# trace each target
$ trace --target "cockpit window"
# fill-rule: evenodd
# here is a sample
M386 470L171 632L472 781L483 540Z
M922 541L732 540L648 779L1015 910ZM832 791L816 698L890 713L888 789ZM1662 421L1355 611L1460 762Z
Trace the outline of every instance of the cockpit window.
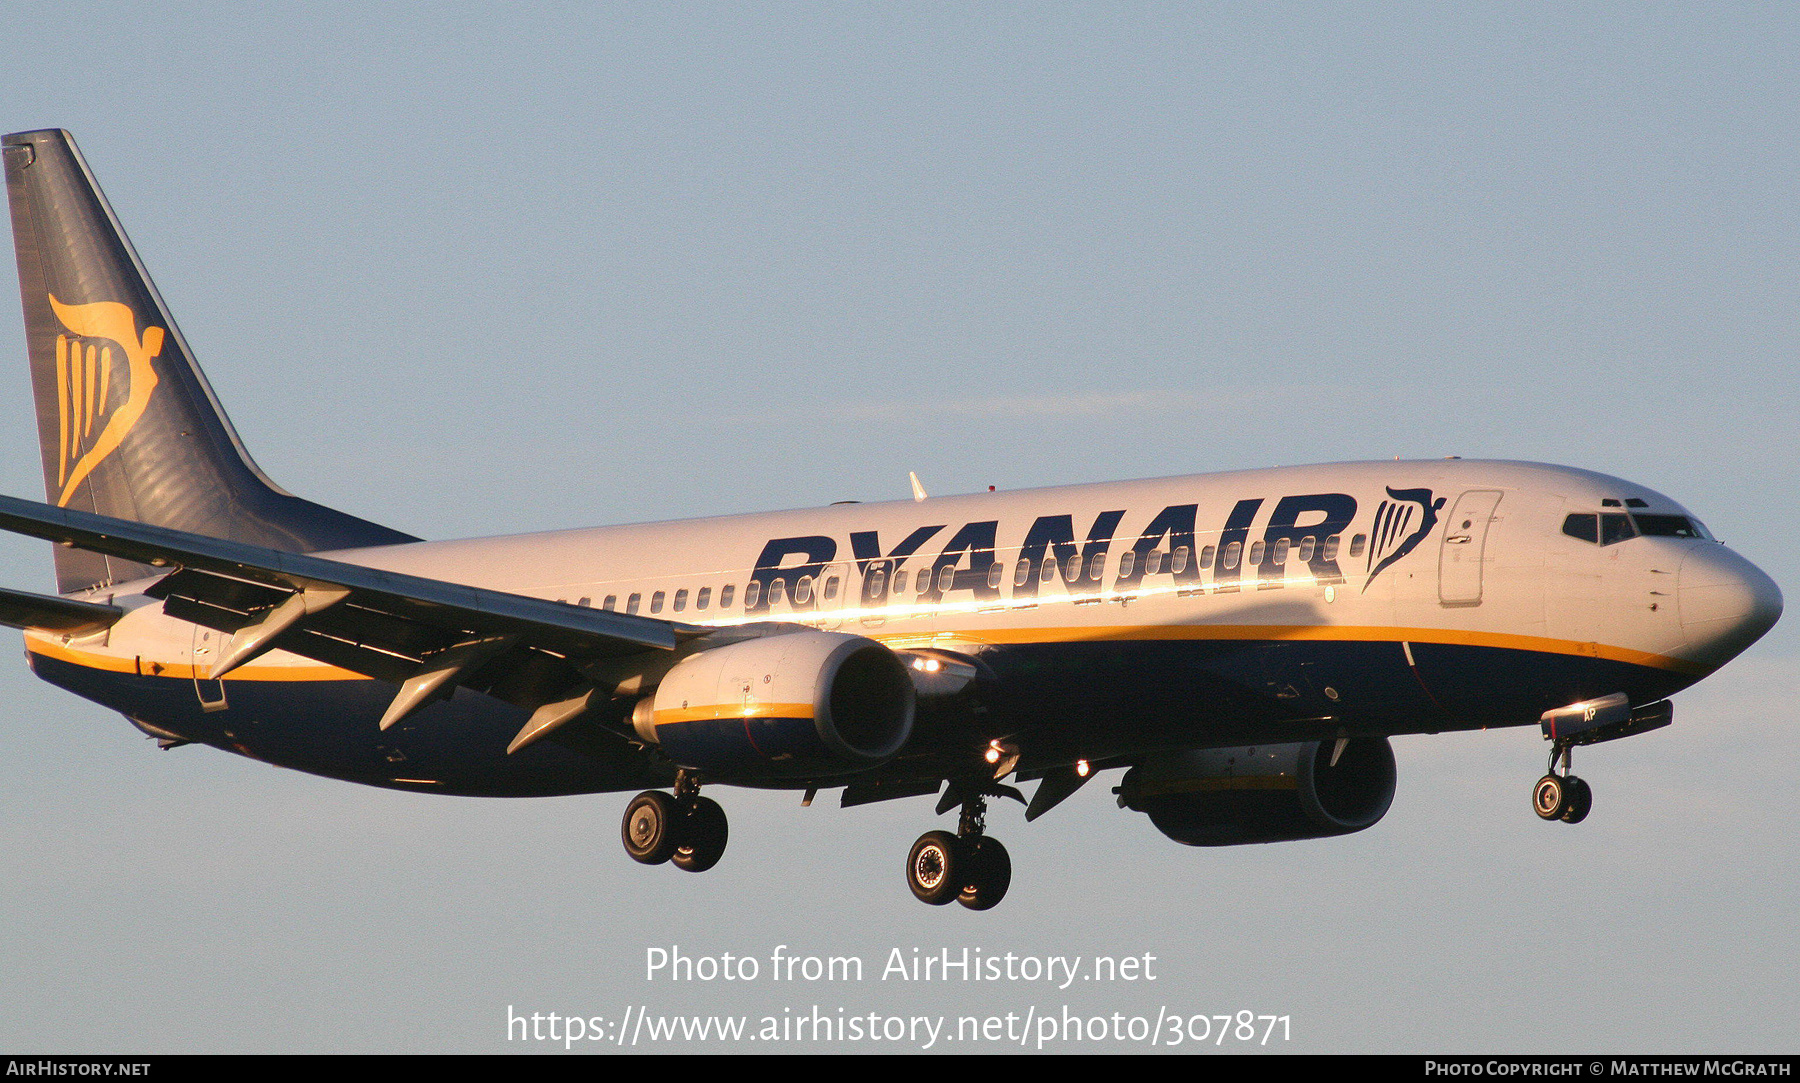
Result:
M1628 515L1616 513L1605 513L1600 516L1601 537L1599 543L1603 546L1627 540L1636 536L1636 532Z
M1598 524L1596 514L1568 514L1563 527L1563 534L1592 543L1598 543Z
M1639 512L1631 515L1639 533L1645 536L1706 539L1710 537L1698 521L1685 516L1665 514L1647 514Z
M1634 528L1632 518L1626 514L1608 512L1596 515L1591 513L1577 513L1568 515L1565 519L1562 531L1565 535L1604 546L1638 537L1638 530Z

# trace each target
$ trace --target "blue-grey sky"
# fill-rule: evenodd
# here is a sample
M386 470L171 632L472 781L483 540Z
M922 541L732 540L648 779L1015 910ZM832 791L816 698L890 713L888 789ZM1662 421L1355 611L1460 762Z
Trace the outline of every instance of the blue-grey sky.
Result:
M434 539L905 496L908 469L939 493L1333 460L1454 455L1563 462L1628 477L1675 496L1795 596L1796 354L1800 15L1784 5L426 5L188 6L72 3L9 10L0 123L72 129L250 449L289 490ZM1791 617L1737 662L1679 698L1673 728L1577 754L1597 807L1579 830L1537 822L1527 803L1545 751L1532 729L1399 740L1400 792L1386 821L1350 838L1216 851L1177 847L1096 784L1033 825L1010 807L990 817L1018 869L1009 899L987 915L919 906L900 879L905 847L937 819L924 799L853 809L731 791L732 848L703 878L633 865L616 841L625 794L509 803L388 793L302 776L203 748L157 751L118 717L6 668L0 787L0 1050L29 1051L506 1050L506 1007L615 1018L631 1004L656 1012L915 1011L1258 1012L1292 1016L1291 1049L1307 1051L1793 1051L1800 627ZM891 947L1157 957L1158 981L1118 987L906 986L873 978ZM691 952L859 954L871 979L838 988L646 982L645 949L676 944ZM1 304L0 492L42 492L18 309ZM1 540L9 587L49 587L44 547Z

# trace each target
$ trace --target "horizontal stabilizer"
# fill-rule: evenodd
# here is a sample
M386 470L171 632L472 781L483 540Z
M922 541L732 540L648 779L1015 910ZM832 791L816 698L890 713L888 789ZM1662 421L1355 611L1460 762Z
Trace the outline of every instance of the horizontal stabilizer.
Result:
M117 606L81 601L0 588L0 624L16 628L74 635L87 635L105 630L122 618L125 611Z

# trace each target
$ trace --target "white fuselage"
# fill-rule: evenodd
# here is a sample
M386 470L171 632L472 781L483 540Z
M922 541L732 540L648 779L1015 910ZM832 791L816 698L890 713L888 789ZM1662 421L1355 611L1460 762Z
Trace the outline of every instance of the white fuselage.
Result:
M1666 672L1689 684L1742 648L1742 619L1768 603L1766 577L1715 542L1686 537L1639 537L1606 546L1564 533L1569 515L1636 512L1687 516L1672 500L1638 485L1586 471L1527 463L1443 460L1322 465L948 497L352 550L327 555L347 562L579 605L605 606L700 626L779 621L860 633L895 647L931 646L974 653L1008 645L1120 641L1352 641L1408 644L1437 644L1512 649L1571 658L1598 658ZM129 586L115 596L134 611L101 643L76 644L80 653L184 676L219 648L212 636L131 600ZM240 676L245 680L319 674L319 663L276 652Z

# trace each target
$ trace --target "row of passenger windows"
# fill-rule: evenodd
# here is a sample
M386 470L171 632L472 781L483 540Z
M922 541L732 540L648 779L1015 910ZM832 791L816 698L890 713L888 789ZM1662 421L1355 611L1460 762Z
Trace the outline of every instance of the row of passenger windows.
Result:
M1013 586L1022 588L1034 578L1047 583L1061 574L1067 582L1103 579L1107 553L1093 553L1086 561L1077 553L1061 561L1051 555L1036 561L1021 558L1014 567ZM1332 535L1322 541L1311 535L1302 537L1296 547L1286 538L1277 540L1268 555L1273 566L1284 566L1291 553L1302 564L1316 558L1331 561L1338 555L1340 536ZM689 611L690 596L695 613L713 608L713 587L702 587L692 593L686 588L672 592L650 592L648 613ZM951 590L959 570L948 566L938 570L935 578L929 570L920 570L915 576L904 569L892 573L891 592L898 595L907 591L910 582L917 594ZM1186 573L1196 558L1188 546L1179 546L1170 551L1153 550L1145 554L1142 575L1154 575L1166 571L1177 576ZM801 576L790 585L794 605L812 604L816 592L822 602L835 602L842 588L839 575L829 575L817 586L812 576ZM1228 572L1238 568L1246 555L1242 543L1233 541L1222 548L1210 545L1199 550L1198 569L1217 567ZM888 570L884 562L870 571L866 595L879 598L889 591ZM774 578L768 586L768 604L779 605L787 600L790 588L785 577ZM744 607L755 608L763 599L762 583L752 580L744 589ZM1120 555L1117 575L1129 578L1136 571L1137 553L1129 550ZM736 584L726 584L717 593L717 610L731 609L735 598ZM1262 565L1266 544L1259 539L1248 546L1248 564ZM628 594L623 612L636 615L643 609L643 593ZM999 587L1005 567L997 561L988 568L987 587ZM1353 537L1348 550L1351 558L1362 556L1367 536L1359 534ZM604 596L600 609L617 611L619 595ZM591 599L583 596L577 604L589 607Z
M695 611L709 610L713 601L713 588L703 586L692 594ZM729 609L733 604L736 588L735 584L727 584L718 590L718 609ZM690 591L684 588L674 591L672 612L682 612L688 610ZM668 598L668 592L656 591L651 594L649 613L662 613ZM639 614L643 599L643 593L632 593L627 598L625 612L629 614ZM600 608L607 611L616 611L618 604L618 595L608 595L603 598ZM590 605L590 598L581 598L577 604L584 606ZM746 594L746 606L755 604L747 589ZM756 589L756 584L751 583L751 590Z
M1650 514L1642 512L1605 512L1601 513L1574 513L1566 517L1562 531L1565 535L1604 546L1627 540L1639 536L1689 538L1711 540L1711 536L1699 521L1685 516L1666 514ZM1618 501L1610 500L1602 503L1618 507ZM1626 503L1635 505L1644 503L1633 498Z

